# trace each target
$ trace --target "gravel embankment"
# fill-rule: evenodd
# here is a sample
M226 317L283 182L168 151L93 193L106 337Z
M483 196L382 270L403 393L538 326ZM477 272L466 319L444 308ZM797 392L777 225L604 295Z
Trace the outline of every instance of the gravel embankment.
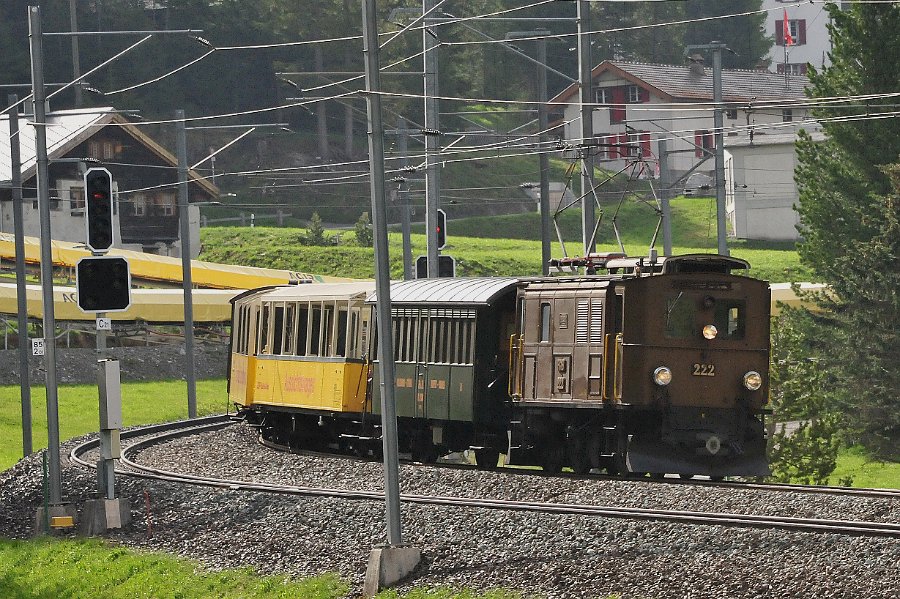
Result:
M551 516L483 509L405 505L402 510L404 540L423 549L425 561L405 587L445 585L478 589L506 587L545 597L600 597L619 592L624 597L900 597L900 543L895 540L632 521L580 516ZM334 570L352 583L351 597L359 594L370 548L385 540L384 507L381 502L296 497L194 487L119 477L119 492L131 500L135 522L125 530L111 532L108 537L131 546L167 551L198 559L213 568L253 565L258 571L308 575ZM401 465L401 492L744 513L771 514L899 522L900 500L878 500L604 480L582 481ZM166 468L237 479L273 481L285 484L377 490L383 488L380 464L278 453L259 446L247 428L235 425L224 430L175 441L143 451L138 461ZM0 475L0 536L26 537L40 496L40 459L34 455ZM95 473L74 471L64 463L64 496L76 502L92 494ZM152 536L148 535L145 490L150 499Z

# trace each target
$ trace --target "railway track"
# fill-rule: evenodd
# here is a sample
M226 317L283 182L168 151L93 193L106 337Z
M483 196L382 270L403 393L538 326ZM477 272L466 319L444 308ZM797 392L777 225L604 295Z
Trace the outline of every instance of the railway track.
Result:
M754 490L788 492L842 496L852 496L872 499L877 498L900 499L900 490L891 489L839 487L816 485L806 485L783 483L765 483L742 481L714 481L706 479L659 478L644 476L626 479L637 483L678 485L683 486L698 486L720 488L736 488ZM614 476L600 473L583 475L567 472L548 474L539 469L508 467L502 471L511 475L563 478L575 480L622 480L622 476ZM259 439L262 445L273 450L309 456L336 457L373 462L373 459L351 454L319 452L310 450L297 450L270 441ZM442 462L426 464L419 462L403 460L401 455L401 460L405 465L468 469L474 466L449 462Z
M705 525L827 533L846 535L900 538L900 524L888 523L723 513L713 513L545 502L405 494L400 499L406 503L531 512L545 514L560 514ZM376 491L353 490L289 485L200 476L144 466L133 460L135 455L148 446L179 437L217 429L231 424L226 415L152 426L122 432L122 439L142 438L124 448L119 473L127 476L236 490L316 497L328 497L368 501L384 501L384 494ZM72 449L70 456L72 462L83 467L95 467L81 456L97 447L99 442L92 439Z

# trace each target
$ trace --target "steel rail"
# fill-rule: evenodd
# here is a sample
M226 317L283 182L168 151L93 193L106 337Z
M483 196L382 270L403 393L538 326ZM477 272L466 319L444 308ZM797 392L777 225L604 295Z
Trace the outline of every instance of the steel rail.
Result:
M733 527L783 530L861 536L878 536L900 538L900 524L839 520L833 520L725 513L713 513L542 502L525 502L497 499L475 499L458 497L402 494L401 501L414 504L491 509L562 515L573 515L669 522L697 525L719 525ZM228 424L227 417L218 417L185 421L126 431L122 436L131 437L146 435L149 431L153 436L133 444L123 450L122 464L130 469L116 470L123 475L172 482L252 492L264 492L313 497L331 497L355 500L384 501L383 492L284 485L274 483L252 482L179 473L158 468L152 468L135 463L131 457L145 447L172 438L214 429ZM73 449L70 455L73 461L86 466L92 466L80 458L80 454L97 446L97 441L88 441Z
M501 470L506 474L524 476L549 477L591 481L602 480L628 481L637 483L681 485L709 487L738 490L751 490L849 496L871 499L883 498L890 499L900 499L900 489L837 487L821 485L805 485L786 483L766 483L739 481L714 481L703 479L658 478L648 477L623 477L619 475L598 474L550 473L539 470L506 467ZM321 452L310 450L299 450L259 437L260 444L272 450L310 456L332 457L365 461L373 461L373 459L350 454ZM406 465L415 466L419 465L423 466L456 469L471 469L473 466L447 462L425 463L413 461L404 461Z

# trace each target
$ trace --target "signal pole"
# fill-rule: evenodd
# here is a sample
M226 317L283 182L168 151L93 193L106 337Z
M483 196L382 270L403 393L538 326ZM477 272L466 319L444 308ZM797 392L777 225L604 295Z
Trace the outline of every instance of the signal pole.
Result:
M369 173L370 178L374 240L377 303L378 355L380 373L381 417L388 546L373 549L370 555L363 590L365 596L374 596L383 587L393 584L413 571L421 559L421 550L402 545L400 510L398 437L394 389L395 375L391 332L390 269L389 263L384 170L384 131L381 107L377 25L375 0L362 0L365 68L365 84L368 125Z
M726 240L726 223L724 153L723 114L722 103L723 99L722 80L722 50L726 47L724 43L715 41L710 44L713 50L713 64L714 110L714 136L716 148L715 159L716 189L717 223L717 236L718 254L728 256L729 252Z
M368 135L372 210L374 237L377 304L378 350L381 389L383 445L389 545L398 545L402 543L399 506L399 467L397 429L394 396L394 364L391 333L390 274L387 235L384 166L383 125L381 107L378 44L376 24L375 0L363 0L366 97L369 126Z
M11 188L14 223L15 265L17 288L18 344L23 445L23 457L32 453L32 426L30 380L28 356L28 324L25 268L24 225L21 171L20 142L18 118L18 97L12 93L8 98L8 104L13 107L9 112L10 147L11 169Z
M192 280L189 215L188 172L185 121L185 111L180 109L176 111L176 149L178 161L178 204L181 245L184 315L185 359L185 368L187 388L188 408L188 418L197 418L196 381L194 367L193 309L192 300Z
M700 45L690 45L685 50L686 54L694 50L711 50L713 55L713 81L715 164L717 223L717 250L720 255L729 255L726 232L726 211L724 159L724 140L722 72L722 50L729 49L725 43L718 41L713 41L708 44Z
M39 6L28 6L34 119L38 205L39 209L42 301L44 344L44 361L46 372L46 391L48 442L48 485L49 505L54 506L62 504L61 489L60 449L56 355L55 325L51 233L51 219L49 201L49 163L47 154L45 92L44 87L42 41L41 10Z
M439 137L438 64L437 50L439 43L430 27L434 20L429 16L437 8L437 0L423 0L423 17L424 21L423 34L424 59L425 128L424 133L426 150L425 159L426 200L425 223L427 246L427 274L429 278L439 278L439 252L436 239L437 211L440 207L441 180L439 166L440 141Z
M592 100L591 55L589 34L590 30L590 3L586 0L577 0L577 17L578 61L580 89L581 133L582 160L581 161L582 225L584 256L594 251L593 233L594 227L593 168L593 158L590 151L593 140L593 119Z

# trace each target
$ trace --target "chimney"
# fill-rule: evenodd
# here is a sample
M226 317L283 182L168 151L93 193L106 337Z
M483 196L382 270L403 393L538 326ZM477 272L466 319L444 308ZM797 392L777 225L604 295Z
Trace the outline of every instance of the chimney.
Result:
M690 61L689 70L692 76L696 76L701 77L705 75L704 63L705 63L703 56L699 54L694 54L687 59Z

